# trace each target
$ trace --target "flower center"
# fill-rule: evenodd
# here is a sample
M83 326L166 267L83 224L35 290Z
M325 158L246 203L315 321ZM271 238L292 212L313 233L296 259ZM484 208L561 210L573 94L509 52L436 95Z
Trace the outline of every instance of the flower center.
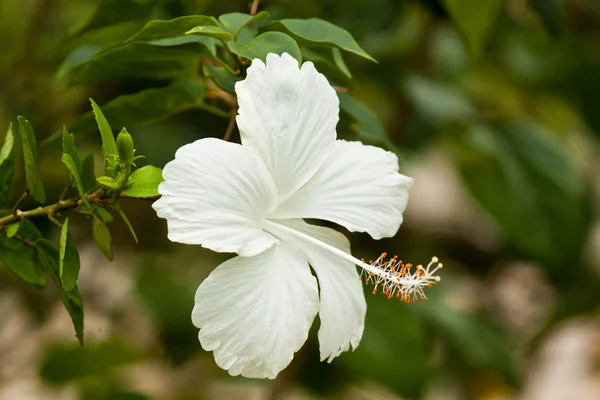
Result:
M361 268L360 279L366 283L374 285L373 294L377 293L380 288L382 293L389 298L398 298L402 301L409 303L416 302L420 299L425 300L427 299L423 289L439 282L441 278L435 274L443 265L439 263L437 257L433 257L430 263L425 267L418 265L414 267L411 263L404 264L395 256L389 260L385 260L387 254L383 253L377 260L366 263L339 249L304 233L270 220L264 220L264 227L275 232L283 232L315 245L336 255L356 265Z

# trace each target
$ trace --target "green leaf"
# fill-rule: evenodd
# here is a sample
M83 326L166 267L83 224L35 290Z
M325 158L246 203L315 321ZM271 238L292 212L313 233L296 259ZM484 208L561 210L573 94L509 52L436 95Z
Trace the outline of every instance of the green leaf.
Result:
M7 226L7 228L6 233L9 238L13 237L18 231L21 225L20 220L17 220L17 221Z
M66 291L61 283L59 262L60 253L59 249L51 242L46 239L40 239L36 242L38 249L38 258L40 262L46 269L54 282L60 297L64 305L72 320L79 343L83 347L84 331L84 321L83 302L76 285L71 291Z
M287 33L291 36L301 45L309 47L312 46L335 46L342 50L352 53L372 61L377 62L370 55L363 50L350 33L342 28L331 23L317 18L309 19L285 19L273 22L266 26L264 29L281 31Z
M138 352L125 342L113 340L96 343L91 343L82 348L65 345L51 347L44 357L41 363L40 374L45 380L57 384L65 384L72 381L87 378L95 379L104 376L114 368L135 362L140 358Z
M348 85L352 77L350 72L344 61L340 50L335 47L331 48L319 47L308 48L304 47L301 51L304 59L313 62L319 71L329 78L331 80L336 80L344 85Z
M103 105L103 111L113 127L121 127L125 126L132 127L137 125L146 124L172 116L187 110L199 108L205 109L212 108L204 103L204 86L198 81L190 79L177 81L169 86L158 88L147 89L131 95L123 95ZM70 127L73 131L84 132L91 131L94 127L93 114L88 113Z
M219 16L219 20L225 29L233 34L235 41L241 44L246 44L256 35L258 28L266 22L270 17L269 13L262 11L253 16L245 13L237 13L239 12L224 14Z
M77 248L73 243L71 235L68 229L68 218L66 218L61 228L60 244L59 271L59 276L64 290L68 292L72 291L76 285L80 268L80 260Z
M14 167L15 163L13 150L14 144L14 136L12 130L12 122L7 131L2 148L0 151L0 207L6 203L14 177Z
M137 245L138 242L139 244L137 236L129 220L126 215L118 204L116 204L116 209L119 214L122 218L128 227Z
M19 240L13 237L9 238L6 233L0 231L0 259L8 268L12 273L26 282L38 286L44 286L46 283L46 278L44 272L37 263L37 257L35 249L25 244Z
M454 135L450 141L454 149L459 169L468 189L485 210L490 214L508 235L508 239L524 253L543 261L552 273L561 274L563 266L578 256L589 228L588 208L582 178L574 167L565 147L552 134L537 124L523 120L500 121L491 127L476 125L468 128L459 136Z
M462 33L470 49L473 56L476 57L481 54L489 33L499 11L502 0L473 1L469 0L442 0L446 8L457 26Z
M91 192L97 186L95 174L94 169L94 156L92 152L84 158L82 162L81 175L81 179L85 194Z
M72 34L77 35L93 30L103 28L132 20L146 19L152 8L152 2L144 2L133 0L106 0L99 3L93 13L85 23Z
M160 39L170 38L182 36L191 29L198 26L218 26L217 22L214 17L206 16L186 16L168 20L156 20L148 22L141 30L132 37L126 40L126 42L144 41L148 42Z
M78 169L71 155L64 153L62 157L62 161L65 166L70 174L71 178L75 185L81 198L85 204L88 204L87 196L86 196Z
M355 133L364 139L384 144L395 150L395 146L386 134L384 129L376 113L363 103L347 94L342 92L337 92L340 102L340 109L344 112L354 121L351 126Z
M300 62L302 58L300 50L296 41L286 34L279 32L266 32L254 38L244 45L231 41L227 42L228 48L234 53L241 57L251 60L258 58L265 62L267 54L272 53L281 54L286 52Z
M93 238L95 243L98 248L107 259L111 261L113 260L113 257L111 249L111 235L109 230L107 226L103 221L96 217L93 217L93 221L92 225L93 231Z
M559 0L530 0L530 4L533 9L538 14L547 30L554 35L558 35L561 29L563 23L564 17L563 2Z
M121 45L102 51L89 59L65 70L64 75L70 85L85 84L110 78L134 77L139 78L177 78L194 76L198 66L198 61L200 57L216 60L214 39L202 36L186 36L160 39L152 42L134 42Z
M235 90L234 89L235 85L241 78L222 67L213 65L205 64L203 67L203 74L207 77L211 78L220 88L230 93L235 94Z
M39 203L44 203L46 199L42 182L36 164L36 141L35 134L31 125L28 120L20 116L18 117L19 125L19 131L22 141L22 145L25 163L26 185L31 196Z
M62 148L63 153L69 154L72 158L75 163L78 171L81 171L81 158L77 150L76 151L74 136L73 134L69 133L65 126L63 127Z
M427 302L423 302L411 306L412 310L431 326L451 350L451 357L455 356L466 365L475 370L486 370L496 372L512 385L517 381L517 371L510 344L505 334L482 317L459 310L449 308L441 301L433 299Z
M146 198L158 196L160 195L158 191L158 185L163 181L161 168L149 165L135 170L130 176L127 184L121 194L126 196L138 198Z
M96 177L96 181L102 185L106 186L112 189L117 189L119 188L119 184L112 178L107 176L101 176L97 178Z
M215 26L197 26L186 32L186 35L197 35L213 37L220 40L227 41L234 39L231 33L225 31L219 27Z
M93 110L101 136L102 140L102 148L105 161L105 171L107 175L112 177L115 173L114 168L109 168L110 164L107 160L115 161L118 157L118 153L115 138L111 128L107 120L98 105L91 99L90 99Z

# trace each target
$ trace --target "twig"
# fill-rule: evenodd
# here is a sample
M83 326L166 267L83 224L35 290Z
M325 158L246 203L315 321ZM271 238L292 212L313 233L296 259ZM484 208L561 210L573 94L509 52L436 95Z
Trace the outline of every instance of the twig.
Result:
M232 107L230 118L223 140L228 141L230 140L235 126L237 111L237 107Z
M43 207L39 207L35 209L27 211L21 211L17 209L14 214L13 214L0 218L0 226L10 224L21 219L49 215L53 215L58 212L78 207L85 202L81 199L69 199L60 201L54 204ZM103 198L104 192L104 188L100 188L100 189L87 196L86 200L91 203L94 203Z
M64 199L68 193L71 188L71 186L69 183L64 189L60 195L59 197L59 201L65 200Z
M348 88L336 86L331 86L333 87L335 91L340 92L344 92L344 93L348 91Z
M254 16L255 15L256 15L260 0L253 0L253 2L251 6L250 15Z
M29 191L24 192L15 204L12 209L12 213L13 215L17 215L20 204L30 195Z

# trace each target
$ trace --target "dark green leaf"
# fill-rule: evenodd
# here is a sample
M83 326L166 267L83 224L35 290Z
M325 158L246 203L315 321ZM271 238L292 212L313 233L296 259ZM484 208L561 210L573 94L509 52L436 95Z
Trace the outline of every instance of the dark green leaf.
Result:
M500 122L492 127L472 126L461 136L452 139L461 173L469 190L485 210L489 212L509 236L510 240L524 253L545 261L548 267L558 268L553 272L559 273L560 268L579 253L589 226L582 178L575 169L565 149L550 132L531 122L520 120Z
M138 243L138 239L136 234L129 220L126 215L118 204L116 205L116 209L119 214L122 218L128 227L136 243Z
M342 57L341 51L338 48L315 47L311 48L302 48L301 51L304 59L314 63L318 71L322 73L331 80L336 80L345 85L349 84L352 77L349 70Z
M36 164L36 141L35 134L31 125L28 120L20 116L18 117L19 125L19 131L22 141L22 146L24 155L25 165L26 181L27 189L33 198L40 203L44 203L46 199L42 182Z
M5 233L0 231L0 260L7 266L9 270L24 281L37 286L44 286L46 282L45 274L38 264L36 252L34 248L27 245L14 237L10 238Z
M302 60L300 51L297 42L286 34L279 32L266 32L254 38L244 45L231 41L227 42L227 45L232 52L244 58L251 60L258 58L265 61L267 54L272 53L281 54L285 52L289 54L300 62Z
M230 93L234 94L235 92L234 87L236 82L238 82L241 78L222 67L213 65L205 64L203 67L203 74L208 77L212 78L213 81L222 89Z
M82 162L81 175L81 179L84 190L85 193L89 193L97 186L94 169L94 156L92 152L84 158Z
M530 3L533 9L537 12L548 31L555 35L559 33L564 17L564 12L562 8L562 0L529 0Z
M431 346L426 334L423 322L413 314L409 308L401 306L398 302L390 301L383 296L368 296L369 309L366 317L364 333L360 345L354 352L342 355L335 363L340 363L353 374L369 381L375 382L390 389L406 398L422 398L422 393L430 375L430 360ZM398 359L408 359L409 363L398 363ZM394 315L393 320L388 317Z
M63 127L62 148L63 153L69 154L72 158L76 165L79 172L81 172L81 157L76 149L75 144L74 135L69 133L65 127ZM74 183L73 184L74 187Z
M135 362L139 357L138 352L123 342L113 340L97 343L92 343L83 348L71 346L63 346L51 348L49 352L45 355L40 371L40 375L46 380L55 383L64 383L88 377L96 378L109 373L111 369Z
M163 181L161 169L154 166L149 165L135 170L130 176L126 186L121 194L126 196L138 198L145 198L159 196L158 185Z
M110 78L133 77L142 78L172 78L193 76L198 66L198 58L203 57L216 60L214 39L208 37L191 35L182 37L160 39L152 42L132 42L108 49L95 55L87 61L77 64L64 73L70 84L84 84Z
M103 105L103 111L113 127L134 126L160 120L190 109L199 108L212 108L204 103L204 86L198 81L190 79L178 81L169 86L158 88L147 89L131 95L123 95ZM88 113L72 125L70 129L82 132L91 131L94 127L93 114Z
M151 10L152 2L144 2L133 0L106 0L99 3L93 14L90 17L73 35L78 35L93 30L132 20L146 19Z
M346 93L338 92L338 96L340 100L340 107L342 111L349 115L354 122L351 126L354 131L361 137L367 140L385 144L392 149L395 149L395 146L387 136L383 127L376 113L364 104Z
M21 222L22 221L18 220L7 226L7 228L6 233L9 238L13 237L18 231L20 227Z
M92 225L93 231L93 238L95 243L98 248L107 259L111 261L113 260L113 257L111 249L111 235L109 230L107 226L103 221L96 217L93 217L93 221Z
M80 268L80 260L77 248L73 243L71 235L68 229L68 218L66 218L61 228L60 247L59 270L59 275L64 291L71 292L76 286Z
M185 16L169 20L156 20L148 22L138 33L126 41L127 42L143 41L147 42L159 39L170 38L181 36L184 36L186 32L195 27L200 26L218 26L217 22L214 17L206 16Z
M502 0L473 1L467 0L443 0L449 13L457 26L464 36L472 54L476 57L481 53L488 35L499 11Z
M486 370L496 372L512 385L516 382L517 376L515 361L513 357L510 344L505 334L483 318L465 311L448 308L443 302L435 300L412 305L412 311L423 318L439 335L447 346L452 350L452 354L456 354L464 364L476 370Z
M83 345L84 334L83 330L84 322L83 302L76 285L71 291L66 291L61 284L60 275L59 259L60 253L59 249L51 242L45 239L40 239L36 242L38 249L38 258L41 264L45 267L55 284L61 299L72 320L80 345Z
M377 62L370 55L363 50L350 33L342 28L331 23L317 18L309 19L285 19L273 22L266 26L265 29L282 31L287 33L291 36L301 45L309 47L312 46L335 46L343 50L357 55L372 61Z
M2 149L0 151L0 206L4 205L8 198L14 175L14 154L13 150L14 142L14 136L12 130L12 122L7 131Z
M90 99L97 124L102 140L102 148L105 161L105 171L107 176L114 176L115 168L112 168L110 162L115 162L118 157L118 153L115 138L112 130L102 111L96 103L91 99Z
M196 35L212 37L220 40L227 41L232 40L233 38L232 34L228 32L224 31L224 30L217 26L197 26L186 32L186 35Z
M84 190L79 172L74 160L68 153L64 153L62 157L62 162L66 167L70 175L72 183L73 181L84 203L88 203L86 194Z

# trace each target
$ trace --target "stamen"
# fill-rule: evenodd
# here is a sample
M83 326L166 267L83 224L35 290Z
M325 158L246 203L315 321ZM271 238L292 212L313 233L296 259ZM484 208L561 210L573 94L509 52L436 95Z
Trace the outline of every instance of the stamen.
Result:
M386 261L386 253L383 253L378 259L370 263L368 269L363 267L360 275L365 284L374 286L373 291L373 295L379 291L390 299L395 297L406 303L413 303L419 300L428 300L423 289L426 287L431 287L442 279L438 276L434 275L443 265L439 263L437 257L433 257L430 263L425 267L418 265L415 267L409 263L405 264L395 256Z
M317 246L353 263L361 268L360 279L366 283L374 286L373 290L374 294L380 291L390 299L395 297L406 303L413 303L419 300L428 300L423 289L432 286L441 280L440 276L434 275L443 265L439 263L437 257L433 257L430 263L425 268L421 265L414 266L409 263L405 264L395 256L386 261L387 254L383 253L379 258L366 264L364 260L360 260L342 250L321 241L309 235L289 227L266 219L263 223L265 228L279 236L291 235Z

